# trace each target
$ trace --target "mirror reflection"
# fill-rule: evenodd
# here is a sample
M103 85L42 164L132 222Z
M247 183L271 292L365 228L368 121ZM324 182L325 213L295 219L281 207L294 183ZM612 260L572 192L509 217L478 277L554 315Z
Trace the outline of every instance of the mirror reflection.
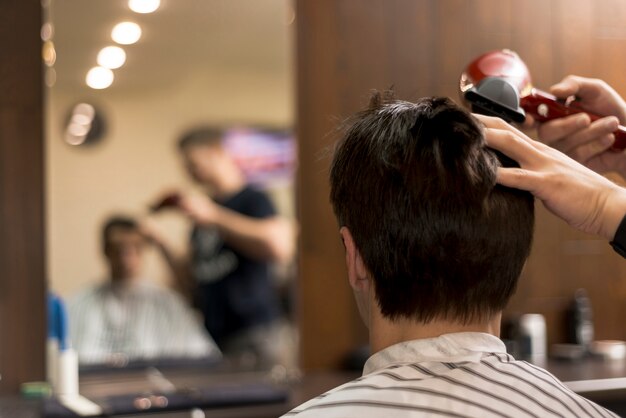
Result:
M109 273L106 280L89 287L70 299L69 312L71 342L83 364L113 363L121 366L129 361L165 357L219 357L220 353L210 335L203 328L183 299L171 290L157 286L144 276L143 265L144 254L149 235L141 228L139 223L131 217L116 216L108 219L102 229L102 246Z
M273 0L261 2L212 0L169 0L144 8L143 2L58 0L49 3L48 47L55 59L46 61L47 105L48 268L50 289L68 304L70 339L83 366L117 366L175 360L213 362L225 359L236 366L255 367L279 364L294 367L297 337L293 324L292 288L294 280L295 225L293 188L296 144L293 135L291 45L293 10L289 0Z

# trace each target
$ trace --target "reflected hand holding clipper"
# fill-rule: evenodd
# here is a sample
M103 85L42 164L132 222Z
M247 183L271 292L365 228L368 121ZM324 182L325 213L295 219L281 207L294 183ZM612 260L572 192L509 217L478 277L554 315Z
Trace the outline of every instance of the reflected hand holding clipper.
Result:
M528 68L515 52L506 49L486 53L473 60L461 75L460 84L460 92L462 99L470 103L473 112L499 117L509 122L522 123L528 114L539 122L543 122L583 112L588 114L592 121L603 117L584 110L573 96L564 101L548 93L533 87ZM610 150L619 151L626 149L626 128L619 125L618 130L614 132L615 141Z
M176 192L173 192L168 194L163 197L156 203L150 207L150 212L154 213L159 212L165 209L170 208L177 208L179 205L182 198L180 194Z

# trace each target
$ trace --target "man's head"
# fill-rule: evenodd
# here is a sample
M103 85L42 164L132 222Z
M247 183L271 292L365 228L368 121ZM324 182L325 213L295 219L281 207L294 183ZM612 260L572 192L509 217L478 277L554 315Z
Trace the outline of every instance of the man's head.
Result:
M356 115L336 148L331 168L331 200L348 250L357 252L356 277L366 276L372 281L377 304L382 315L390 320L409 319L422 323L444 320L465 324L488 320L501 311L513 293L531 246L534 218L533 198L530 194L496 185L496 168L507 161L485 146L482 128L472 116L446 98L424 98L415 103L392 100L375 94L368 109Z
M143 258L143 251L146 241L144 237L141 233L138 224L132 218L117 216L109 219L105 224L102 231L103 249L109 265L112 280L125 280L140 277Z
M184 159L186 167L190 175L199 183L210 187L220 183L223 177L229 173L232 168L232 160L222 145L223 135L223 131L216 128L204 128L191 131L182 136L178 144L179 149Z

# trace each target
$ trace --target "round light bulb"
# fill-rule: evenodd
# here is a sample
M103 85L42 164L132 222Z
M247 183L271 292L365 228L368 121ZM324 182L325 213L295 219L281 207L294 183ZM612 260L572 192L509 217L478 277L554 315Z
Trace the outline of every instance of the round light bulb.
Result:
M116 46L109 46L104 48L98 53L97 60L98 65L107 68L112 69L116 69L121 67L125 63L126 59L126 55L125 51L121 48Z
M137 13L145 14L154 12L159 8L160 4L160 0L129 0L128 5L131 10Z
M47 41L43 43L42 52L43 60L46 66L50 67L54 66L54 65L56 61L56 52L54 44L52 41Z
M82 125L84 124L82 124L73 123L68 126L67 131L69 134L75 137L83 137L87 135L88 134L91 127L90 124Z
M86 125L90 124L93 122L95 115L95 108L91 104L85 103L79 103L74 107L71 119L71 122L75 124Z
M124 45L128 45L136 43L141 37L142 32L140 27L138 24L131 22L121 22L114 27L111 33L111 37L116 43Z
M110 69L103 67L94 67L88 71L86 78L86 82L88 86L94 89L104 89L110 86L114 79L114 74Z
M42 41L51 41L54 34L54 28L52 24L53 23L47 22L42 25L40 33Z

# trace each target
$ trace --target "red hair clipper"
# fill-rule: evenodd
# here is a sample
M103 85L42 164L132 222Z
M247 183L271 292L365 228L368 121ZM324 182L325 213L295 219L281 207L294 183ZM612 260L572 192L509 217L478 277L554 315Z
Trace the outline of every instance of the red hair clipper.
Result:
M536 121L543 122L578 113L587 113L592 121L603 117L591 113L583 109L574 97L562 100L546 92L533 87L528 68L515 52L506 49L486 53L473 60L461 75L460 82L460 93L462 98L470 104L473 112L499 117L507 121L520 123L524 121L527 115L531 115ZM620 151L626 148L626 128L620 125L614 133L615 141L611 148L615 151Z

